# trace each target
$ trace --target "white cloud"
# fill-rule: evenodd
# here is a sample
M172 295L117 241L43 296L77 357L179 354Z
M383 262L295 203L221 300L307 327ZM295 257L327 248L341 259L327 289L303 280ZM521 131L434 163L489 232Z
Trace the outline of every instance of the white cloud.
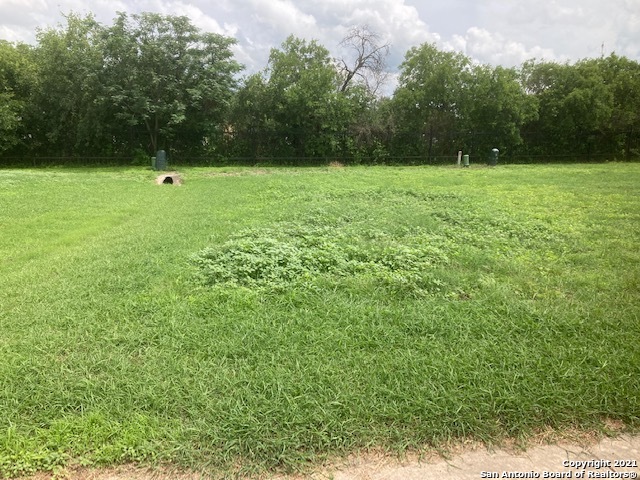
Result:
M304 36L313 35L316 31L316 20L314 16L301 10L291 0L250 0L248 13L256 24L256 27L271 30L277 37L287 36L292 33L297 36Z
M389 63L394 69L402 60L405 53L410 47L426 42L438 41L439 36L430 30L429 26L422 20L416 8L408 4L403 0L335 0L323 1L303 0L298 3L306 6L308 12L316 18L319 28L319 40L330 49L335 50L340 41L345 35L350 27L366 25L381 36L381 41L391 44Z
M535 58L549 60L564 60L564 58L558 58L552 49L535 46L528 48L522 43L507 39L502 35L498 33L492 33L484 29L476 27L471 27L466 33L464 37L458 37L456 40L457 45L463 46L462 51L473 58L483 63L488 63L496 65L512 66L516 66L531 58Z
M187 16L195 26L205 31L221 34L226 34L225 29L219 24L217 20L206 14L199 8L190 3L178 2L159 2L160 4L157 10L159 12L166 15L170 15Z
M605 55L612 51L637 52L640 41L640 0L617 0L606 2L599 0L554 0L543 2L521 2L498 0L489 0L483 10L478 25L490 32L500 33L502 37L525 46L527 50L538 48L544 51L553 50L555 57L576 60L581 58L600 56L603 42Z
M550 0L542 2L526 2L518 0L448 0L444 2L426 2L422 0L215 0L95 0L88 4L83 0L0 0L0 39L34 42L37 27L54 26L63 20L62 14L72 10L81 14L93 12L99 21L109 25L119 10L133 13L149 11L190 16L195 25L205 30L236 37L239 42L234 51L250 72L262 69L266 64L270 48L277 47L290 34L309 39L316 39L336 55L340 54L338 44L351 26L367 24L393 46L388 61L391 70L397 68L409 48L425 42L435 42L444 48L463 52L478 61L507 65L516 65L531 57L560 60L572 60L600 55L604 42L604 53L616 52L640 60L640 0Z
M278 46L290 33L307 40L316 39L337 57L345 52L339 52L339 44L351 26L366 25L381 35L381 41L390 43L392 47L389 62L390 68L396 68L410 47L428 41L437 41L439 37L430 31L426 23L422 21L416 9L406 4L404 0L327 0L323 1L311 0L241 0L236 4L247 12L237 31L239 46L248 58L240 60L253 71L265 67L270 49Z

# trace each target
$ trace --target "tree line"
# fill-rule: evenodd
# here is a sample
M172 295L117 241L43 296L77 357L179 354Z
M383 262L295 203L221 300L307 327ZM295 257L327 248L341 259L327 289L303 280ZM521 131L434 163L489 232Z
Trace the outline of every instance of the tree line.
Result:
M354 27L341 42L344 58L332 58L326 46L291 36L278 48L272 49L264 70L241 78L243 68L232 56L235 39L197 29L187 17L145 13L130 15L120 12L111 25L103 25L90 16L66 15L66 24L38 31L36 45L0 41L0 163L22 158L64 157L68 159L98 157L144 162L160 148L184 162L207 163L238 160L300 162L335 159L350 162L423 162L456 155L459 149L479 159L495 147L507 158L553 159L558 157L640 159L640 63L618 55L581 60L572 64L530 60L515 69L481 64L458 52L444 51L429 43L410 48L400 66L396 89L391 96L380 95L387 73L388 44L366 27Z

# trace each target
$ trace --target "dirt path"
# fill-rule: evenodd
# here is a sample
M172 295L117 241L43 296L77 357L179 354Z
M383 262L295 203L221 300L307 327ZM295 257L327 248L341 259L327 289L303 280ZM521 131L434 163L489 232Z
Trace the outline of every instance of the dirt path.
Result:
M486 478L636 478L640 472L639 466L622 468L613 464L617 460L630 460L640 464L640 437L621 436L615 439L607 438L589 446L566 443L533 447L523 452L499 450L490 451L485 448L465 452L447 459L438 459L422 462L398 463L382 459L376 462L357 463L334 473L333 480L466 480ZM577 466L577 462L585 462L599 460L600 463L582 464L584 468ZM504 472L514 472L517 476L503 476ZM627 473L628 477L613 475L611 473ZM603 460L610 462L608 466ZM584 477L579 473L584 471Z
M262 477L268 480L297 480L305 478L321 480L465 480L491 478L637 478L640 473L640 436L623 435L615 438L605 438L595 442L560 442L556 444L534 446L524 451L513 449L491 451L483 447L467 447L446 459L438 456L420 459L414 458L403 461L383 456L355 456L339 464L332 465L307 476L292 476ZM28 480L47 480L52 478L74 480L193 480L204 478L199 475L136 468L131 465L107 469L84 469L62 472L57 476L37 475ZM621 466L620 461L629 462Z

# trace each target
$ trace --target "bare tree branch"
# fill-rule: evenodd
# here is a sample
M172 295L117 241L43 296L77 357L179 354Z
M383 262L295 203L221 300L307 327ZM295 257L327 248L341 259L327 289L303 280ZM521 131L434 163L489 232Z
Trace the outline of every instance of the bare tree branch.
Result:
M351 28L345 38L339 44L354 53L350 59L341 58L336 62L342 78L342 83L339 90L344 93L354 82L364 85L370 93L375 94L387 78L386 65L386 59L389 53L390 43L381 44L381 38L378 33L371 30L365 25Z

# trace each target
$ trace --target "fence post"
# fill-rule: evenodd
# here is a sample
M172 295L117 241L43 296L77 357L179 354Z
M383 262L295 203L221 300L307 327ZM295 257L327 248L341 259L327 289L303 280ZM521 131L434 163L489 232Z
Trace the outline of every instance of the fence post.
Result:
M433 138L433 124L430 124L429 133L429 139L428 158L428 163L431 163L432 154Z

